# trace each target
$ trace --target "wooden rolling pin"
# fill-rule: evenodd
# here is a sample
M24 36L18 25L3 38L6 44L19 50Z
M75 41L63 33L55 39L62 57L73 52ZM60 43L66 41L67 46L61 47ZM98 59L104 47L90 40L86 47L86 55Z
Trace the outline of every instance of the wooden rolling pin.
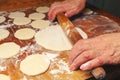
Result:
M82 38L81 36L75 28L71 21L62 13L58 13L60 14L57 14L57 19L62 28L70 41L71 41L72 44L75 44L79 39L83 39ZM91 71L92 75L97 79L103 79L106 75L106 74L105 70L101 67L98 67L92 70Z

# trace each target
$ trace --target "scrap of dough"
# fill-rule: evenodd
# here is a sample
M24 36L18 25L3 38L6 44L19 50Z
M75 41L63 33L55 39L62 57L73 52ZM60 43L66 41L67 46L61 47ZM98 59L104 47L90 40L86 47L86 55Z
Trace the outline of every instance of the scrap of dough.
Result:
M61 25L54 25L56 26L51 26L41 30L36 33L35 38L36 42L43 47L47 49L55 51L59 51L70 50L72 47L72 45L65 34L60 26Z
M46 20L35 20L37 21L33 21L31 24L32 27L40 29L43 29L49 26L50 25L50 21Z
M75 28L79 33L83 39L88 39L88 35L80 28L76 27Z
M34 30L30 28L22 28L24 29L20 29L15 32L14 36L19 39L22 40L27 40L33 38L35 34L35 30Z
M45 14L41 13L33 13L29 15L29 18L35 20L37 20L45 18Z
M10 80L10 77L4 74L0 74L0 80Z
M36 8L36 11L42 13L47 13L49 11L49 7L45 6L41 6L41 7Z
M4 22L6 19L4 16L0 16L0 23Z
M50 61L47 56L40 54L34 54L29 56L27 56L22 62L21 60L20 66L20 70L25 74L32 76L37 75L43 73L49 68L50 62Z
M12 18L15 19L13 18L25 17L25 13L23 12L18 11L14 12L11 12L8 17L11 18Z
M18 17L20 18L15 18L13 22L14 24L19 25L25 25L30 23L31 21L32 20L26 17Z
M9 32L8 30L4 29L0 29L0 40L2 40L8 37L10 33Z
M8 43L4 43L0 45L0 59L7 58L9 58L17 54L18 54L19 50L20 50L20 46L13 42L6 42Z

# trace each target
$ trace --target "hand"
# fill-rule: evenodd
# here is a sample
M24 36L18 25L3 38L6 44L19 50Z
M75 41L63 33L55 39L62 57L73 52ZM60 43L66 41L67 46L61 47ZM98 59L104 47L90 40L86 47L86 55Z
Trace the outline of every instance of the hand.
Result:
M48 13L48 19L50 20L54 20L57 14L61 12L65 12L65 15L68 17L70 17L80 12L85 6L86 0L67 0L60 2L56 2L52 4Z
M69 60L70 64L70 68L73 70L80 68L80 69L85 70L89 70L96 67L101 66L105 64L116 64L120 63L120 33L110 33L112 34L107 34L101 35L97 37L89 39L83 40L79 40L73 47L70 53Z

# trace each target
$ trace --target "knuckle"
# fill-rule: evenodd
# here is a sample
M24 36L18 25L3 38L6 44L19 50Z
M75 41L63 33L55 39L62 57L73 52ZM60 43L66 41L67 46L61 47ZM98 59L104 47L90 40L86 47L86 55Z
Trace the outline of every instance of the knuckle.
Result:
M98 64L103 65L104 63L104 61L100 58L98 58L97 61Z
M91 56L88 54L83 54L83 58L87 59L91 59Z

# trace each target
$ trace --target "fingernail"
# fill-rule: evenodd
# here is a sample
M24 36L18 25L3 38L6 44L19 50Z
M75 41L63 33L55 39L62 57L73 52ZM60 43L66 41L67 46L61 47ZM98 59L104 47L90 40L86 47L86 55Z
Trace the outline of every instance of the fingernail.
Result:
M51 21L53 21L52 18L47 18Z
M64 15L67 17L69 17L69 15L67 14Z
M75 67L73 63L70 67L71 70L75 70Z
M88 67L89 63L88 62L86 63L81 65L80 68L82 70L88 70L90 68Z

